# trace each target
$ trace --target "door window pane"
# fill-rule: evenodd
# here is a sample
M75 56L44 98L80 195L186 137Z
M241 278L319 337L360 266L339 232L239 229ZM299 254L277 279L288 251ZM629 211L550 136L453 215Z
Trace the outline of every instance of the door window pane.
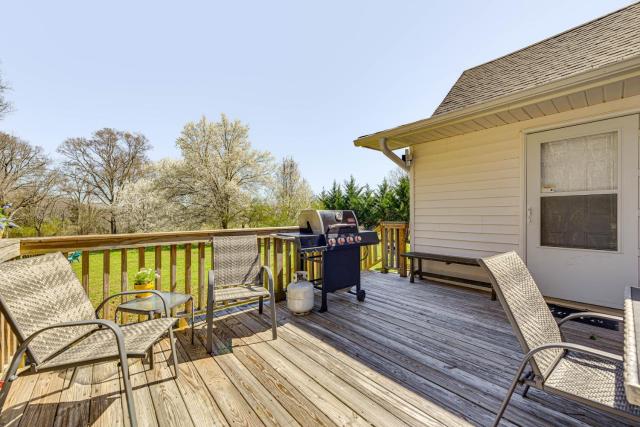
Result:
M594 194L592 195L563 196L541 197L541 245L545 246L616 251L617 247L617 194Z
M541 144L541 193L610 190L617 190L618 160L618 151L617 132L605 133L550 142Z

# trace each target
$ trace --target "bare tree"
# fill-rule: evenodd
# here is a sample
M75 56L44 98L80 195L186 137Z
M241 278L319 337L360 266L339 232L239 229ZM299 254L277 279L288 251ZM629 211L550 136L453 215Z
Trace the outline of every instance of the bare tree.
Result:
M12 104L6 99L5 94L9 90L9 86L2 80L2 76L0 74L0 120L8 113L12 111Z
M309 185L306 180L302 178L298 164L291 158L284 158L277 168L275 175L275 181L272 190L272 199L274 203L274 219L276 224L281 225L289 225L294 224L301 209L310 207L313 199L313 193Z
M55 192L52 187L51 194L41 200L40 203L28 207L23 210L20 217L24 219L24 224L33 227L37 236L41 236L45 235L45 226L49 224L49 233L54 226L55 228L54 235L62 226L59 214L62 210L63 203L59 193Z
M141 134L120 131L108 128L104 128L95 132L90 138L69 138L63 142L58 151L65 159L63 163L65 175L79 177L90 192L106 209L111 234L117 233L117 217L116 210L114 205L119 193L125 185L141 175L148 160L147 153L150 148L147 138Z
M256 150L250 146L248 127L238 120L230 121L223 113L219 122L210 122L204 116L197 122L188 122L176 142L182 153L183 160L175 162L165 162L161 169L161 183L171 201L184 207L184 212L192 227L198 227L207 224L224 228L237 223L255 195L264 191L271 175L272 159L270 153Z
M4 203L11 202L14 213L24 208L39 204L43 199L50 195L58 175L49 169L50 161L43 153L41 147L35 147L16 137L0 131L0 202Z
M100 226L104 221L104 216L103 211L99 208L95 202L95 196L93 196L91 187L87 183L88 179L80 175L64 174L61 186L61 191L65 196L63 200L67 208L65 213L69 213L69 218L62 216L63 227L67 229L66 222L67 218L72 225L72 229L66 231L72 234L77 234L81 235L97 233L105 228Z

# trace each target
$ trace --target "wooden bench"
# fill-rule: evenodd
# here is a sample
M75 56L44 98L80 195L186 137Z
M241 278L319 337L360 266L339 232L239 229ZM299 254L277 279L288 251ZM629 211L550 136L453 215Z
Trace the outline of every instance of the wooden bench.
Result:
M448 265L452 264L476 266L481 266L476 258L453 256L419 252L407 252L400 255L409 259L410 267L410 282L414 284L414 279L416 275L420 278L423 278L422 261L425 260L442 262ZM490 283L465 278L433 273L426 273L427 278L437 280L454 281L475 286L483 287L487 287L491 289L491 300L495 300L496 296L495 291ZM417 268L414 267L417 259Z

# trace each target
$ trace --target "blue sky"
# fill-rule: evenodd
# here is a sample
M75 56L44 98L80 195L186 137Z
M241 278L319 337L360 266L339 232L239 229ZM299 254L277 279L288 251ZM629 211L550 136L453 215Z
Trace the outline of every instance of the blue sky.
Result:
M271 151L276 157L293 156L300 164L304 175L316 191L352 174L362 183L377 184L394 166L380 153L352 146L355 137L429 116L464 69L480 64L627 5L629 1L608 0L464 1L227 1L56 1L4 1L0 6L0 71L13 90L8 94L17 110L0 122L0 129L17 135L55 155L55 149L66 137L87 136L102 126L145 133L153 146L151 158L178 157L175 140L184 124L203 115L215 120L221 112L250 124L253 146Z

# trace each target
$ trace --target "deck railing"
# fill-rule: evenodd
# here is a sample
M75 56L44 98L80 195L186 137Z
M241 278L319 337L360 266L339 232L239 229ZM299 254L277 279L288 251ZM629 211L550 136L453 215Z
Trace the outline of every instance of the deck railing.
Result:
M390 270L396 270L402 278L407 276L407 266L406 259L400 255L405 253L408 239L408 224L405 222L393 222L388 221L381 222L377 229L379 230L382 252L381 262L382 264L381 271L386 273Z
M62 236L20 239L19 256L33 256L54 252L62 252L65 256L78 250L81 254L78 262L72 264L85 290L95 306L110 294L133 289L132 277L141 267L153 267L156 271L155 289L165 291L178 291L193 294L196 312L202 312L206 307L206 288L207 272L212 266L213 254L211 243L212 237L254 234L258 235L261 263L270 267L274 275L276 298L282 301L288 283L292 280L297 266L296 251L293 241L279 238L274 233L296 231L298 227L274 227L219 230L210 230L104 235ZM5 318L0 313L0 366L3 370L17 348L18 341ZM361 269L367 270L379 263L383 256L378 247L362 248ZM321 276L321 263L309 261L303 266L311 280ZM104 306L103 318L113 319L115 304L121 302L112 300L113 304ZM122 322L128 322L127 316L119 316Z

